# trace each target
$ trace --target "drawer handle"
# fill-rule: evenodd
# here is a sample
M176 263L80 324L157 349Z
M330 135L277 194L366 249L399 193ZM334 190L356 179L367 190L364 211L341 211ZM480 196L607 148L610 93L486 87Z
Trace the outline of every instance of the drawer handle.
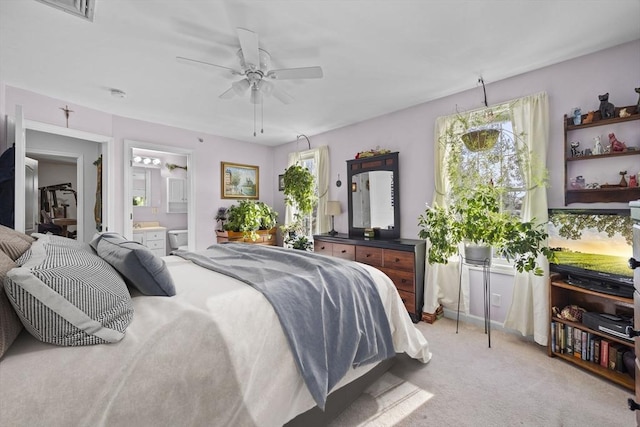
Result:
M324 250L325 248L325 246L321 246L321 250Z
M343 249L341 252L342 253L346 253L347 251Z
M373 255L369 253L368 254L367 252L366 257L370 257Z
M635 402L632 398L629 398L627 402L628 402L628 404L629 410L634 411L640 409L640 405Z
M395 262L399 262L401 260L399 258L395 258Z

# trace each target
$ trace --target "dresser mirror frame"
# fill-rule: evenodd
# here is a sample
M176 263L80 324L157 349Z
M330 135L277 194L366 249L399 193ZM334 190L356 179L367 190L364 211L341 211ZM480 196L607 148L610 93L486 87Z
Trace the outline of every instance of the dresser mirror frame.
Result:
M362 181L357 178L357 174L379 171L390 171L392 174L391 188L387 189L391 194L391 202L393 206L393 223L392 227L381 227L375 238L386 239L396 239L400 238L400 198L398 152L371 157L348 160L347 163L348 188L347 186L348 200L348 213L349 237L360 237L364 236L365 227L354 226L354 211L353 207L354 199L353 194L359 194L357 182ZM354 188L354 176L357 181Z

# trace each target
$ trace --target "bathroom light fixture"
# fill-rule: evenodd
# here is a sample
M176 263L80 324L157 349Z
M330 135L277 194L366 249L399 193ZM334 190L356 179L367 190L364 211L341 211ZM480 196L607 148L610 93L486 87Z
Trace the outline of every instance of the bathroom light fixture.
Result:
M134 156L132 160L133 160L134 163L144 166L160 166L162 162L160 159L156 158L144 157L138 156Z

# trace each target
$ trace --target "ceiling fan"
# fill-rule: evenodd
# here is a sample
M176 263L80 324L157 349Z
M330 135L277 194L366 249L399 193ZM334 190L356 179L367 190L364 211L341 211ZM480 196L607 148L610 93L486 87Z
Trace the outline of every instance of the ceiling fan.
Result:
M323 78L322 68L318 66L304 67L300 68L270 69L271 56L266 50L259 48L258 34L245 28L236 28L240 44L240 48L237 53L241 69L236 69L216 64L178 56L177 60L183 62L196 63L230 70L233 75L245 76L240 80L234 82L229 89L218 96L224 100L243 95L250 89L250 103L255 104L262 104L264 96L272 95L283 103L288 104L293 101L293 97L268 80L301 79Z

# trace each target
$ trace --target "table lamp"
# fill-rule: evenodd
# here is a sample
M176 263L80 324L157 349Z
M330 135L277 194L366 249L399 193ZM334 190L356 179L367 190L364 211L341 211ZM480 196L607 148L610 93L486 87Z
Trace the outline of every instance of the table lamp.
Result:
M339 233L334 229L334 215L341 215L341 206L339 201L327 201L325 214L331 215L331 231L328 232L328 234L333 236Z

